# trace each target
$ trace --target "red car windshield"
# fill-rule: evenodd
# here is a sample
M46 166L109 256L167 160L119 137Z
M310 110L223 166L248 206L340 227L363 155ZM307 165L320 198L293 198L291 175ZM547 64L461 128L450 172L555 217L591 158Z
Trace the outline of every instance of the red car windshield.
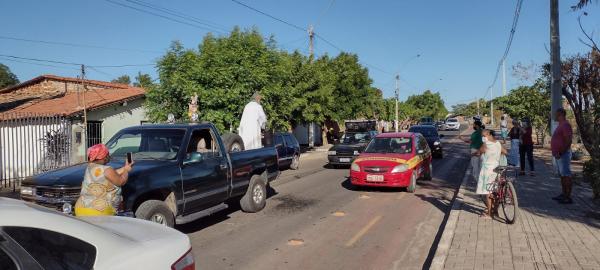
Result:
M384 153L403 154L407 154L412 152L412 139L404 137L402 138L376 138L370 142L364 152L367 153Z

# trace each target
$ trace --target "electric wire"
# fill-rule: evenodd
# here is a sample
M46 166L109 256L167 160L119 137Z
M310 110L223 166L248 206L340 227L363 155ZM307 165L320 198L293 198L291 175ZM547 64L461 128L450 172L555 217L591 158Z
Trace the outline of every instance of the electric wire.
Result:
M21 38L5 36L0 36L0 39L8 40L19 41L35 43L66 46L75 47L89 48L100 49L112 50L127 51L133 52L152 53L162 53L159 51L146 50L136 49L119 48L113 47L108 47L95 45L83 44L72 43L52 41L41 40Z
M513 20L508 40L507 41L506 47L502 57L500 59L497 66L493 81L488 88L483 98L487 96L496 83L503 63L506 59L509 53L514 37L518 23L521 11L523 0L517 0L517 2L513 18Z

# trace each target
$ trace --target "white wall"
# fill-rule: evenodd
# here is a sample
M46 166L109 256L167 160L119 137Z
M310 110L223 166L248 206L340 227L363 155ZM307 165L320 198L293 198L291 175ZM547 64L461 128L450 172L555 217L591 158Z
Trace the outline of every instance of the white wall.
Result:
M143 104L143 99L137 99L139 100L129 101L125 107L119 104L98 110L90 111L88 114L88 121L102 121L102 142L105 143L120 130L126 127L140 125L142 121L146 121L146 113Z

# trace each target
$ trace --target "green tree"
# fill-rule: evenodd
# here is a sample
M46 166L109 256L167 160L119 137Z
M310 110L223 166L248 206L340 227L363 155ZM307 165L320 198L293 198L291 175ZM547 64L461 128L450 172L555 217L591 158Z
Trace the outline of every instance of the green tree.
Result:
M8 66L1 64L0 65L0 89L2 89L19 83L19 81L16 75L11 72Z
M123 75L121 76L120 76L115 79L111 80L112 84L113 83L127 84L127 85L131 84L131 80L129 75Z
M430 90L425 90L422 94L409 96L406 103L412 110L410 117L412 120L416 120L422 117L431 117L437 119L444 118L449 113L445 106L444 102L439 93L434 93Z
M137 73L139 74L135 77L135 81L133 84L135 87L148 88L152 87L154 84L152 79L150 75L148 74L143 74L140 72Z
M539 78L532 86L521 86L510 91L508 95L495 99L495 106L506 113L511 117L519 120L525 118L529 118L537 134L538 144L543 144L545 136L548 130L548 113L550 110L550 94L547 82Z

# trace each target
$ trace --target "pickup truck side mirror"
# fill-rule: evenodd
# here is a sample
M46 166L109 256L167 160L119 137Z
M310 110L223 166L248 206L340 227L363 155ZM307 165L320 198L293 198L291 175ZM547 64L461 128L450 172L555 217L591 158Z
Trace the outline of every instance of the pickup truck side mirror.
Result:
M183 165L187 165L193 163L197 163L201 161L202 161L203 158L201 153L195 152L191 152L193 153L189 153L186 155L186 159L183 161Z

